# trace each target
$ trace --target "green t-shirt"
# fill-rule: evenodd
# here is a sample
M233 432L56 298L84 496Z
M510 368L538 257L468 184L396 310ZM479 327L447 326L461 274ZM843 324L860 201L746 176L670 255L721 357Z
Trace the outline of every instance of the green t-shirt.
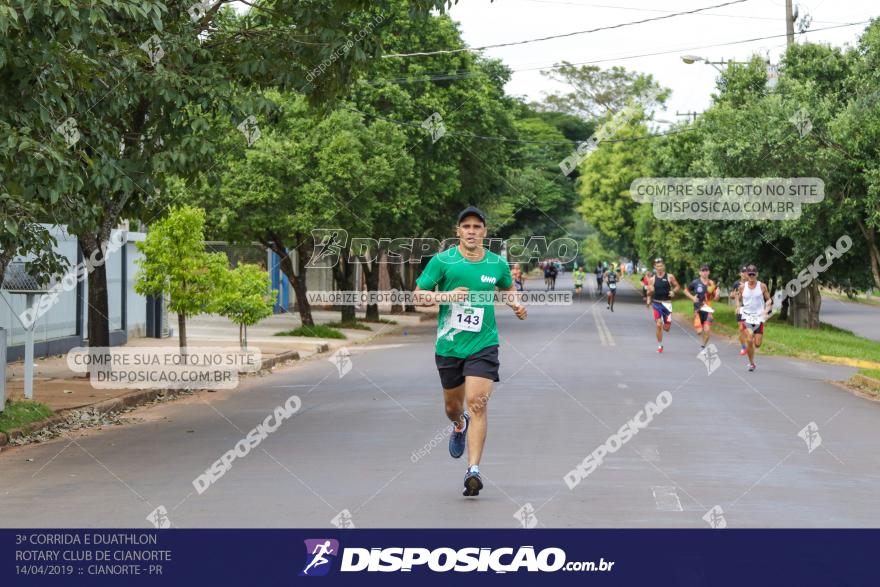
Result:
M417 285L424 290L434 290L435 286L444 292L451 291L458 287L467 287L470 293L477 292L494 292L496 287L500 289L508 289L513 283L508 263L498 255L486 250L483 259L475 262L466 260L456 246L434 256L416 281ZM485 348L499 343L493 304L470 304L476 308L483 308L482 326L478 333L453 327L453 319L450 304L441 304L438 319L436 353L441 356L461 358L465 358Z
M573 277L575 285L576 284L582 284L584 281L586 276L586 272L585 271L575 270L573 273Z

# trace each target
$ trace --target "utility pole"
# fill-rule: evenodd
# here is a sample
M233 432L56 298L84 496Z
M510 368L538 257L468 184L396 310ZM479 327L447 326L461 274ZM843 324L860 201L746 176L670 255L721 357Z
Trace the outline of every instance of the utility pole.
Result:
M793 4L792 0L786 0L785 6L786 8L786 22L787 42L787 46L791 46L794 42L794 27L795 17L793 14Z

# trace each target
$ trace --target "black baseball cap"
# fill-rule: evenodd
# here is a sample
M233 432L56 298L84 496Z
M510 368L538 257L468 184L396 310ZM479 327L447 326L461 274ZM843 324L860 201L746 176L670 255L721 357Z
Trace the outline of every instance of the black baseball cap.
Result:
M704 263L704 264L701 265L700 269L701 271L706 270L710 270L710 269L709 265Z
M654 264L659 263L664 263L664 259L662 257L658 257L654 259Z
M740 271L741 272L747 272L748 270L748 265L742 265Z
M751 264L746 267L746 272L749 273L756 273L759 271L758 270L756 266L757 265Z
M468 206L459 213L458 217L457 224L461 224L464 219L469 216L475 216L479 218L486 225L486 218L484 213L478 208L474 206Z

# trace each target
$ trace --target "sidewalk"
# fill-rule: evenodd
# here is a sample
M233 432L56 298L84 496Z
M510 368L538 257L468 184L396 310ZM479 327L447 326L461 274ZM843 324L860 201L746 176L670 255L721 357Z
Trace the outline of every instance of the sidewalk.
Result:
M340 329L348 339L325 339L308 337L274 336L275 333L293 329L301 325L299 315L291 313L273 315L254 326L248 328L248 348L261 350L263 371L280 362L305 359L322 352L328 352L366 340L378 335L390 333L420 323L423 316L431 314L421 309L416 314L382 315L383 318L394 320L398 324L369 323L371 330ZM137 389L95 389L86 377L68 368L66 355L35 360L33 399L48 405L54 412L85 407L108 400L138 393ZM239 348L238 326L219 316L203 315L187 320L188 347L224 347ZM23 364L20 360L7 366L7 400L23 400ZM124 347L151 347L176 348L179 344L178 337L167 338L139 338L130 340ZM339 321L339 311L313 311L313 317L316 324ZM170 316L169 323L173 324L176 335L176 317ZM157 365L150 369L162 369Z

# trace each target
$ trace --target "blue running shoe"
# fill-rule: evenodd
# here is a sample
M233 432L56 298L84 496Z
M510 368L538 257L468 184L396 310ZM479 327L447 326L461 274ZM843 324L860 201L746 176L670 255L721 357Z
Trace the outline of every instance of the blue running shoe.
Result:
M449 449L450 455L454 458L460 458L464 452L466 444L466 434L469 420L469 416L466 412L463 416L464 422L464 427L460 432L456 432L454 428L450 436L449 443Z
M464 479L464 488L463 496L477 496L483 487L483 484L480 475L479 470L474 468L469 468Z

